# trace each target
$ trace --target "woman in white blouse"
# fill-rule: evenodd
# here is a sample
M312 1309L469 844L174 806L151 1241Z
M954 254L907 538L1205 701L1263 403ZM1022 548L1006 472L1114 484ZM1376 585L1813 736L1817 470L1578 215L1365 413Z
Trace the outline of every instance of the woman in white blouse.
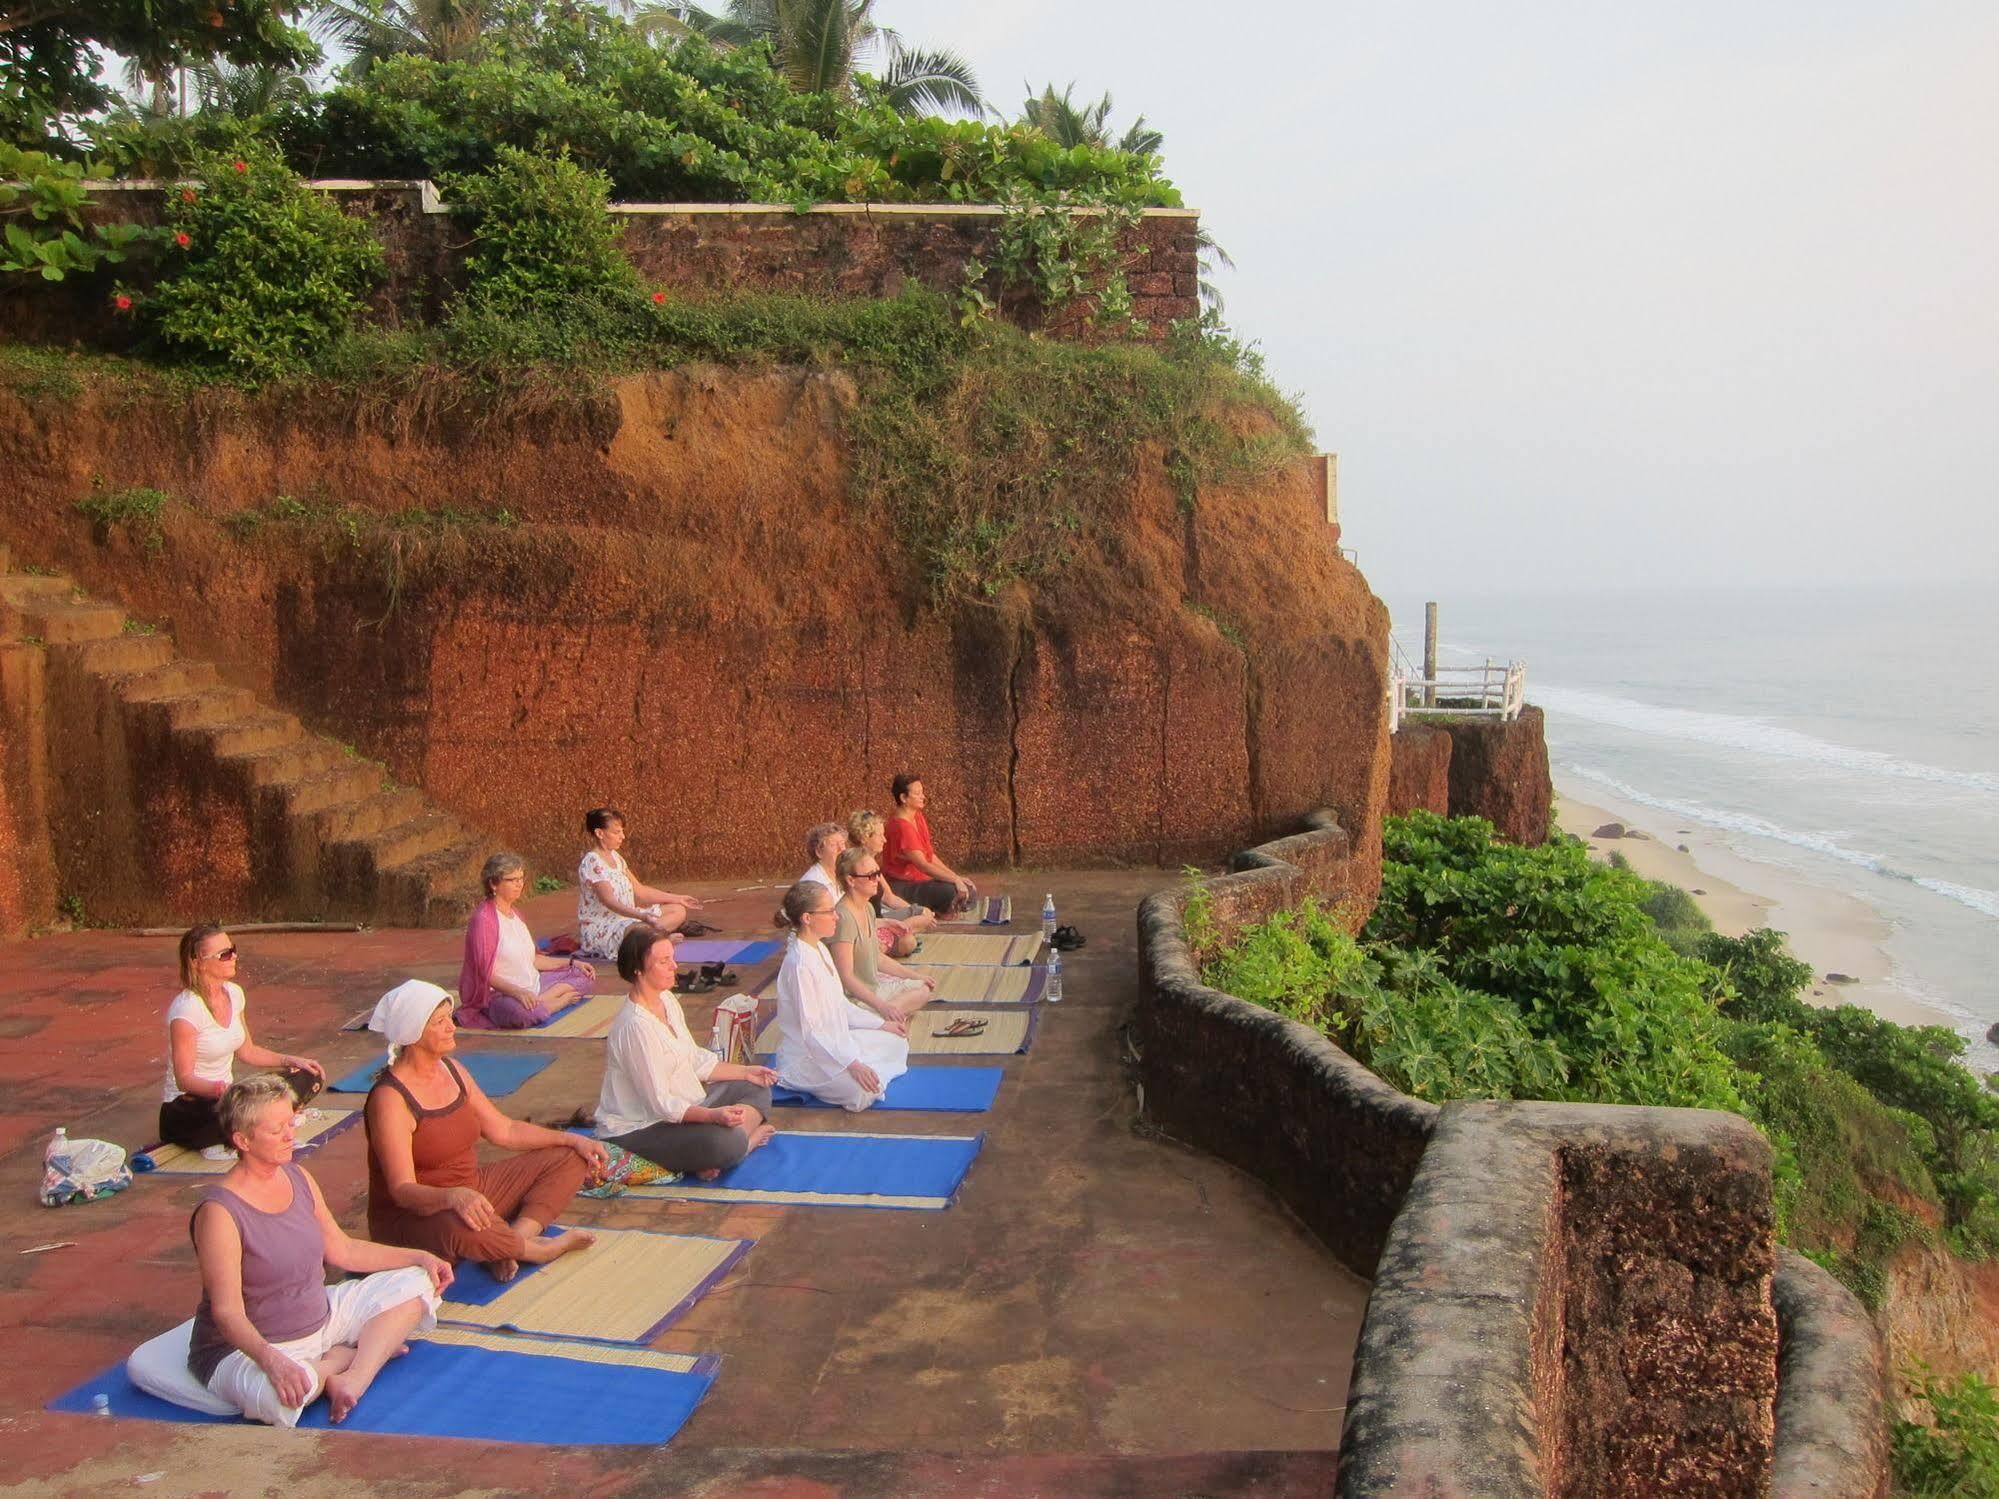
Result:
M736 1164L775 1135L768 1121L776 1073L772 1068L728 1063L694 1042L673 989L676 951L670 938L647 926L635 926L622 938L617 957L618 972L632 987L607 1036L606 1068L596 1113L597 1137L663 1167L707 1179Z
M888 1083L908 1069L907 1021L890 1020L848 1002L827 944L839 921L834 892L815 882L800 881L787 891L775 923L792 934L778 978L778 1023L782 1033L776 1057L778 1079L786 1086L853 1112L864 1110L884 1097Z
M324 1067L315 1059L276 1052L252 1042L245 1017L246 996L237 981L237 949L223 928L204 923L186 931L179 942L179 965L183 986L170 1005L167 1016L169 1054L158 1124L162 1142L199 1150L214 1159L227 1159L235 1154L227 1145L216 1107L233 1080L233 1062L280 1071L299 1107L325 1087Z

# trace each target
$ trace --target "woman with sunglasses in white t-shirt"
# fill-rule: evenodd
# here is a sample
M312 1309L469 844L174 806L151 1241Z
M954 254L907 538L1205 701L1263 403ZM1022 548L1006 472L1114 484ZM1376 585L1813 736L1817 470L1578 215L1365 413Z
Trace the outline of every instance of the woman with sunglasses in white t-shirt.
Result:
M244 992L235 981L238 951L224 929L209 923L190 928L179 941L179 962L183 988L170 1004L167 1016L169 1054L159 1124L162 1142L200 1150L212 1160L231 1157L216 1109L233 1079L235 1061L251 1067L277 1070L301 1107L325 1087L325 1068L315 1059L276 1052L253 1042L246 1021Z

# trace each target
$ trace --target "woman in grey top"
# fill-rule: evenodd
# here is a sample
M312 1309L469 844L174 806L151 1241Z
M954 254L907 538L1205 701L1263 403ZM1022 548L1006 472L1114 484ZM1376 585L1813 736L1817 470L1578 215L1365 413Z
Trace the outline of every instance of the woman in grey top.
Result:
M836 909L839 922L826 944L848 1000L875 1012L890 1023L904 1023L935 996L935 981L882 954L875 930L876 917L870 899L882 879L879 858L863 848L849 847L835 861L841 897Z
M312 1177L292 1163L294 1103L289 1086L278 1076L260 1075L232 1084L217 1108L226 1138L239 1155L236 1166L201 1196L190 1224L204 1289L189 1345L189 1368L210 1392L258 1422L293 1427L304 1408L324 1392L334 1423L343 1420L390 1357L401 1351L409 1334L432 1327L440 1294L452 1281L451 1266L433 1254L350 1238L334 1221ZM324 1267L366 1273L364 1278L326 1286Z

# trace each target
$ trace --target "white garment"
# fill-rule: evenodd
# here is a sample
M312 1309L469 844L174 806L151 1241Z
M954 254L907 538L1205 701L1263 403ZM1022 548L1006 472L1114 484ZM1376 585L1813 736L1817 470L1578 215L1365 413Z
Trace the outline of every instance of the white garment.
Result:
M619 946L626 932L637 923L636 919L612 912L597 895L594 885L601 882L611 884L615 898L622 904L633 905L635 901L633 878L621 855L593 850L585 854L579 865L578 938L582 954L615 961ZM661 908L656 904L642 908L649 917L657 917Z
M678 999L670 992L663 995L664 1023L636 1000L628 1000L613 1021L606 1038L606 1067L596 1112L596 1134L601 1138L615 1138L660 1122L681 1123L688 1106L704 1102L705 1084L720 1059L713 1052L694 1043Z
M882 1016L848 1002L826 945L805 943L794 937L789 941L778 979L778 1023L781 1033L775 1064L782 1084L851 1111L863 1110L882 1097L888 1083L907 1070L908 1039L882 1030ZM882 1091L864 1090L846 1069L858 1059L878 1074Z
M329 1318L318 1330L302 1338L270 1345L312 1373L313 1387L303 1405L284 1406L263 1369L241 1351L233 1351L222 1360L206 1385L209 1392L251 1419L275 1426L295 1427L303 1408L322 1394L322 1384L312 1364L335 1346L357 1343L365 1326L379 1315L420 1296L426 1309L413 1331L425 1331L435 1326L438 1296L427 1273L419 1267L405 1267L327 1286Z
M232 981L224 986L231 1003L231 1019L227 1027L220 1024L200 995L189 989L176 994L167 1012L168 1052L162 1102L170 1102L187 1091L176 1077L173 1060L172 1027L177 1020L190 1024L195 1030L195 1059L192 1079L227 1085L233 1080L233 1056L248 1040L244 1018L245 1000L241 987Z
M540 975L535 965L535 947L531 934L524 921L516 912L501 913L497 911L497 945L489 977L497 985L502 983L524 990L530 996L539 995Z
M817 883L835 891L836 898L839 892L832 879L818 862L814 862L800 877L798 883Z

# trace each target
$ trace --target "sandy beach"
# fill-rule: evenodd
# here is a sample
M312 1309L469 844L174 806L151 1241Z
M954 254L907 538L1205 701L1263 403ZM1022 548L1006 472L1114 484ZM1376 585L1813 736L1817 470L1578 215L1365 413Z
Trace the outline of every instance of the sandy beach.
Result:
M1953 1017L1919 1003L1893 982L1892 964L1884 946L1890 928L1874 910L1855 898L1811 884L1784 870L1744 859L1728 848L1707 828L1676 823L1669 813L1619 801L1592 787L1588 799L1570 793L1557 777L1556 819L1562 830L1585 840L1596 855L1607 860L1611 850L1622 854L1636 873L1687 889L1720 931L1733 937L1762 926L1787 933L1790 950L1814 968L1815 982L1805 996L1818 1005L1857 1004L1899 1024L1957 1026ZM1628 833L1620 838L1594 837L1597 828L1620 823ZM1827 983L1831 972L1851 976L1853 983Z

